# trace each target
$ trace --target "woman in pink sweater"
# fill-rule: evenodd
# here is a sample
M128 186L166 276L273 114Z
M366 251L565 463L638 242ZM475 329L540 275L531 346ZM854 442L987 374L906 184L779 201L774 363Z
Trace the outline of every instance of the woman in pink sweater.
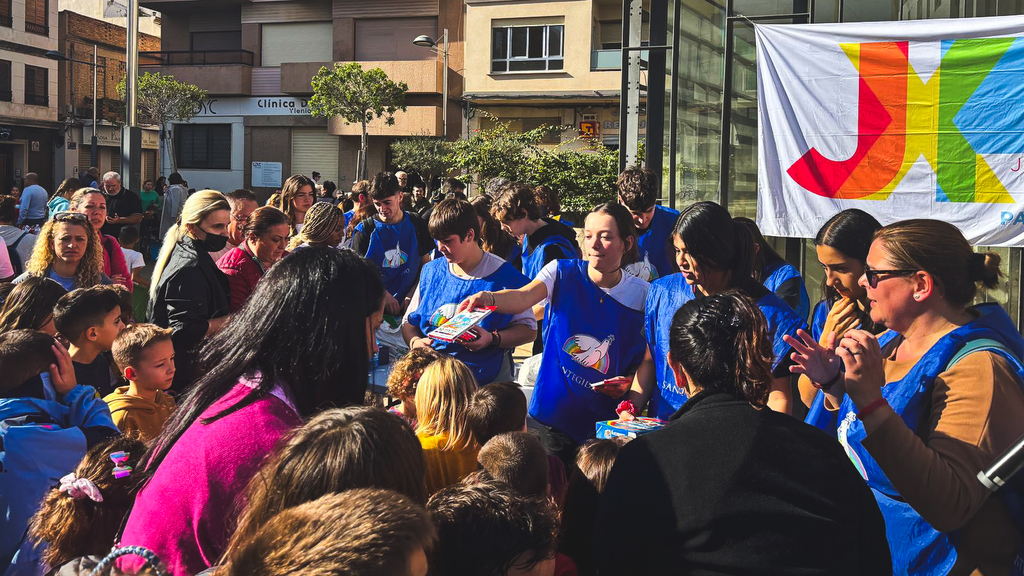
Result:
M363 403L371 355L377 350L373 335L382 321L384 289L377 269L352 253L323 248L311 248L281 261L267 273L243 308L202 347L200 365L202 375L181 400L178 409L142 460L143 487L137 497L119 545L141 545L155 552L173 574L192 576L217 562L233 530L239 497L260 465L284 434L323 407ZM345 294L344 298L324 297L329 294ZM123 567L132 568L130 560Z

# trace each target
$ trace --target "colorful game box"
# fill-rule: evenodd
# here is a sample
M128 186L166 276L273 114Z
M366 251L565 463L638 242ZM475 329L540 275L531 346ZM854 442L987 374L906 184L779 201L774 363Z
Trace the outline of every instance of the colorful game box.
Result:
M633 420L618 420L601 421L596 423L596 437L599 439L607 439L616 436L624 436L630 438L634 438L660 429L668 425L667 421L654 418L642 417L638 417Z
M426 335L430 338L447 342L454 342L458 340L466 341L470 341L474 339L473 335L467 335L466 333L494 311L495 307L492 306L463 311L458 313L446 322Z

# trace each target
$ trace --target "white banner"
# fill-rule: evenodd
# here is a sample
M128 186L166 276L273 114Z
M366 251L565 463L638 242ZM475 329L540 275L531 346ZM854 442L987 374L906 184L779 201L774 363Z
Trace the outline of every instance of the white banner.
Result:
M310 116L310 111L308 105L308 98L284 97L250 97L246 98L212 98L204 101L201 111L196 115L202 117L233 116L285 116L289 115Z
M899 22L756 26L759 133L758 224L764 234L791 237L813 237L824 222L840 210L857 207L872 214L884 224L907 218L935 218L956 224L973 244L992 246L1024 246L1024 16L910 21Z

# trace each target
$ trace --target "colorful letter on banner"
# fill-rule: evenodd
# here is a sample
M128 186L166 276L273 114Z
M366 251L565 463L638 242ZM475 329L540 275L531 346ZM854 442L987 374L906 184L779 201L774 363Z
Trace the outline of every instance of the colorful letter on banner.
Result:
M908 218L937 218L956 224L973 244L995 246L1024 246L1024 16L870 23L756 26L759 118L758 224L765 234L792 237L812 237L826 220L845 208L861 208L885 223Z

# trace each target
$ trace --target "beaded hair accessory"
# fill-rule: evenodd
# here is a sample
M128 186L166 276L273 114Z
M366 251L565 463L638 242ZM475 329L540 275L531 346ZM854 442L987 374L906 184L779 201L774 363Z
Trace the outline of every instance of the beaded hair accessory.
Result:
M112 550L92 571L89 576L101 576L104 572L110 568L114 561L122 556L133 555L141 557L145 562L144 566L149 566L157 576L168 576L168 573L162 568L160 559L157 555L148 549L140 546L128 546Z

